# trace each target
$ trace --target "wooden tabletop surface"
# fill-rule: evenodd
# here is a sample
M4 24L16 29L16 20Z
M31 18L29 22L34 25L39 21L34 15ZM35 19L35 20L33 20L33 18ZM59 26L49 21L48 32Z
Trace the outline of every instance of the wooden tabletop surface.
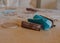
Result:
M53 28L48 31L40 30L42 31L37 31L25 29L21 27L17 27L17 26L10 28L11 27L7 28L1 28L0 26L0 43L60 43L60 22L59 21L55 22L56 26L56 27ZM1 20L0 19L0 21L1 21ZM20 21L20 23L21 23L21 22Z

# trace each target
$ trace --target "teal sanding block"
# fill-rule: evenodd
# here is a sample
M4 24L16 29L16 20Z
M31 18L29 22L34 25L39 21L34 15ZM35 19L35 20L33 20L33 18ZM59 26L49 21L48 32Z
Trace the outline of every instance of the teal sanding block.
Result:
M41 27L45 30L49 30L51 28L52 24L52 22L48 19L40 15L36 15L32 18L34 19L28 19L29 22L40 24L44 27Z

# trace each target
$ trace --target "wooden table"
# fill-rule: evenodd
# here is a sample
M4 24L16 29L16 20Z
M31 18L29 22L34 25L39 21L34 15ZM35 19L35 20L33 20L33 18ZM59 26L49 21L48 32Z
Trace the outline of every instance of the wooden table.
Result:
M37 31L25 29L21 27L9 28L1 28L0 26L0 43L60 43L60 22L58 21L54 23L57 25L57 26L48 31L40 30L42 31ZM15 17L16 17L16 16L15 15ZM20 21L20 23L21 23L21 22Z

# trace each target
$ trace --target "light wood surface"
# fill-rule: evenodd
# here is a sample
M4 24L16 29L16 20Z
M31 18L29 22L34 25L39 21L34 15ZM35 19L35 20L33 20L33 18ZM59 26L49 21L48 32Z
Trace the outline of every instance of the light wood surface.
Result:
M44 30L39 31L35 31L22 28L23 27L10 28L5 28L0 30L0 43L60 43L60 27L59 26L60 24L56 26L57 27L50 29L52 30L46 31L42 31ZM58 23L59 23L59 22L58 21Z
M58 25L50 30L48 31L41 30L41 31L28 30L28 29L25 29L21 27L17 27L17 26L14 27L14 26L12 26L13 28L2 28L2 27L0 27L0 43L60 43L60 22L59 21L55 22L56 25ZM12 23L21 24L21 20L16 20L15 22L14 20L10 20L9 22L12 24ZM15 16L9 16L11 18ZM4 18L0 19L0 21ZM4 22L6 22L4 21ZM7 16L6 16L7 17ZM15 17L16 17L16 16ZM13 21L13 22L12 21ZM0 22L1 23L1 22ZM12 23L11 23L12 22Z

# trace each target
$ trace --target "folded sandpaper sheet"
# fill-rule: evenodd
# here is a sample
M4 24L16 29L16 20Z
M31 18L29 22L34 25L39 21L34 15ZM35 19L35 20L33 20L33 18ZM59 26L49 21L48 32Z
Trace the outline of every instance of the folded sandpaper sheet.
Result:
M42 29L42 25L37 24L24 21L23 20L21 26L24 28L33 30L40 31Z

